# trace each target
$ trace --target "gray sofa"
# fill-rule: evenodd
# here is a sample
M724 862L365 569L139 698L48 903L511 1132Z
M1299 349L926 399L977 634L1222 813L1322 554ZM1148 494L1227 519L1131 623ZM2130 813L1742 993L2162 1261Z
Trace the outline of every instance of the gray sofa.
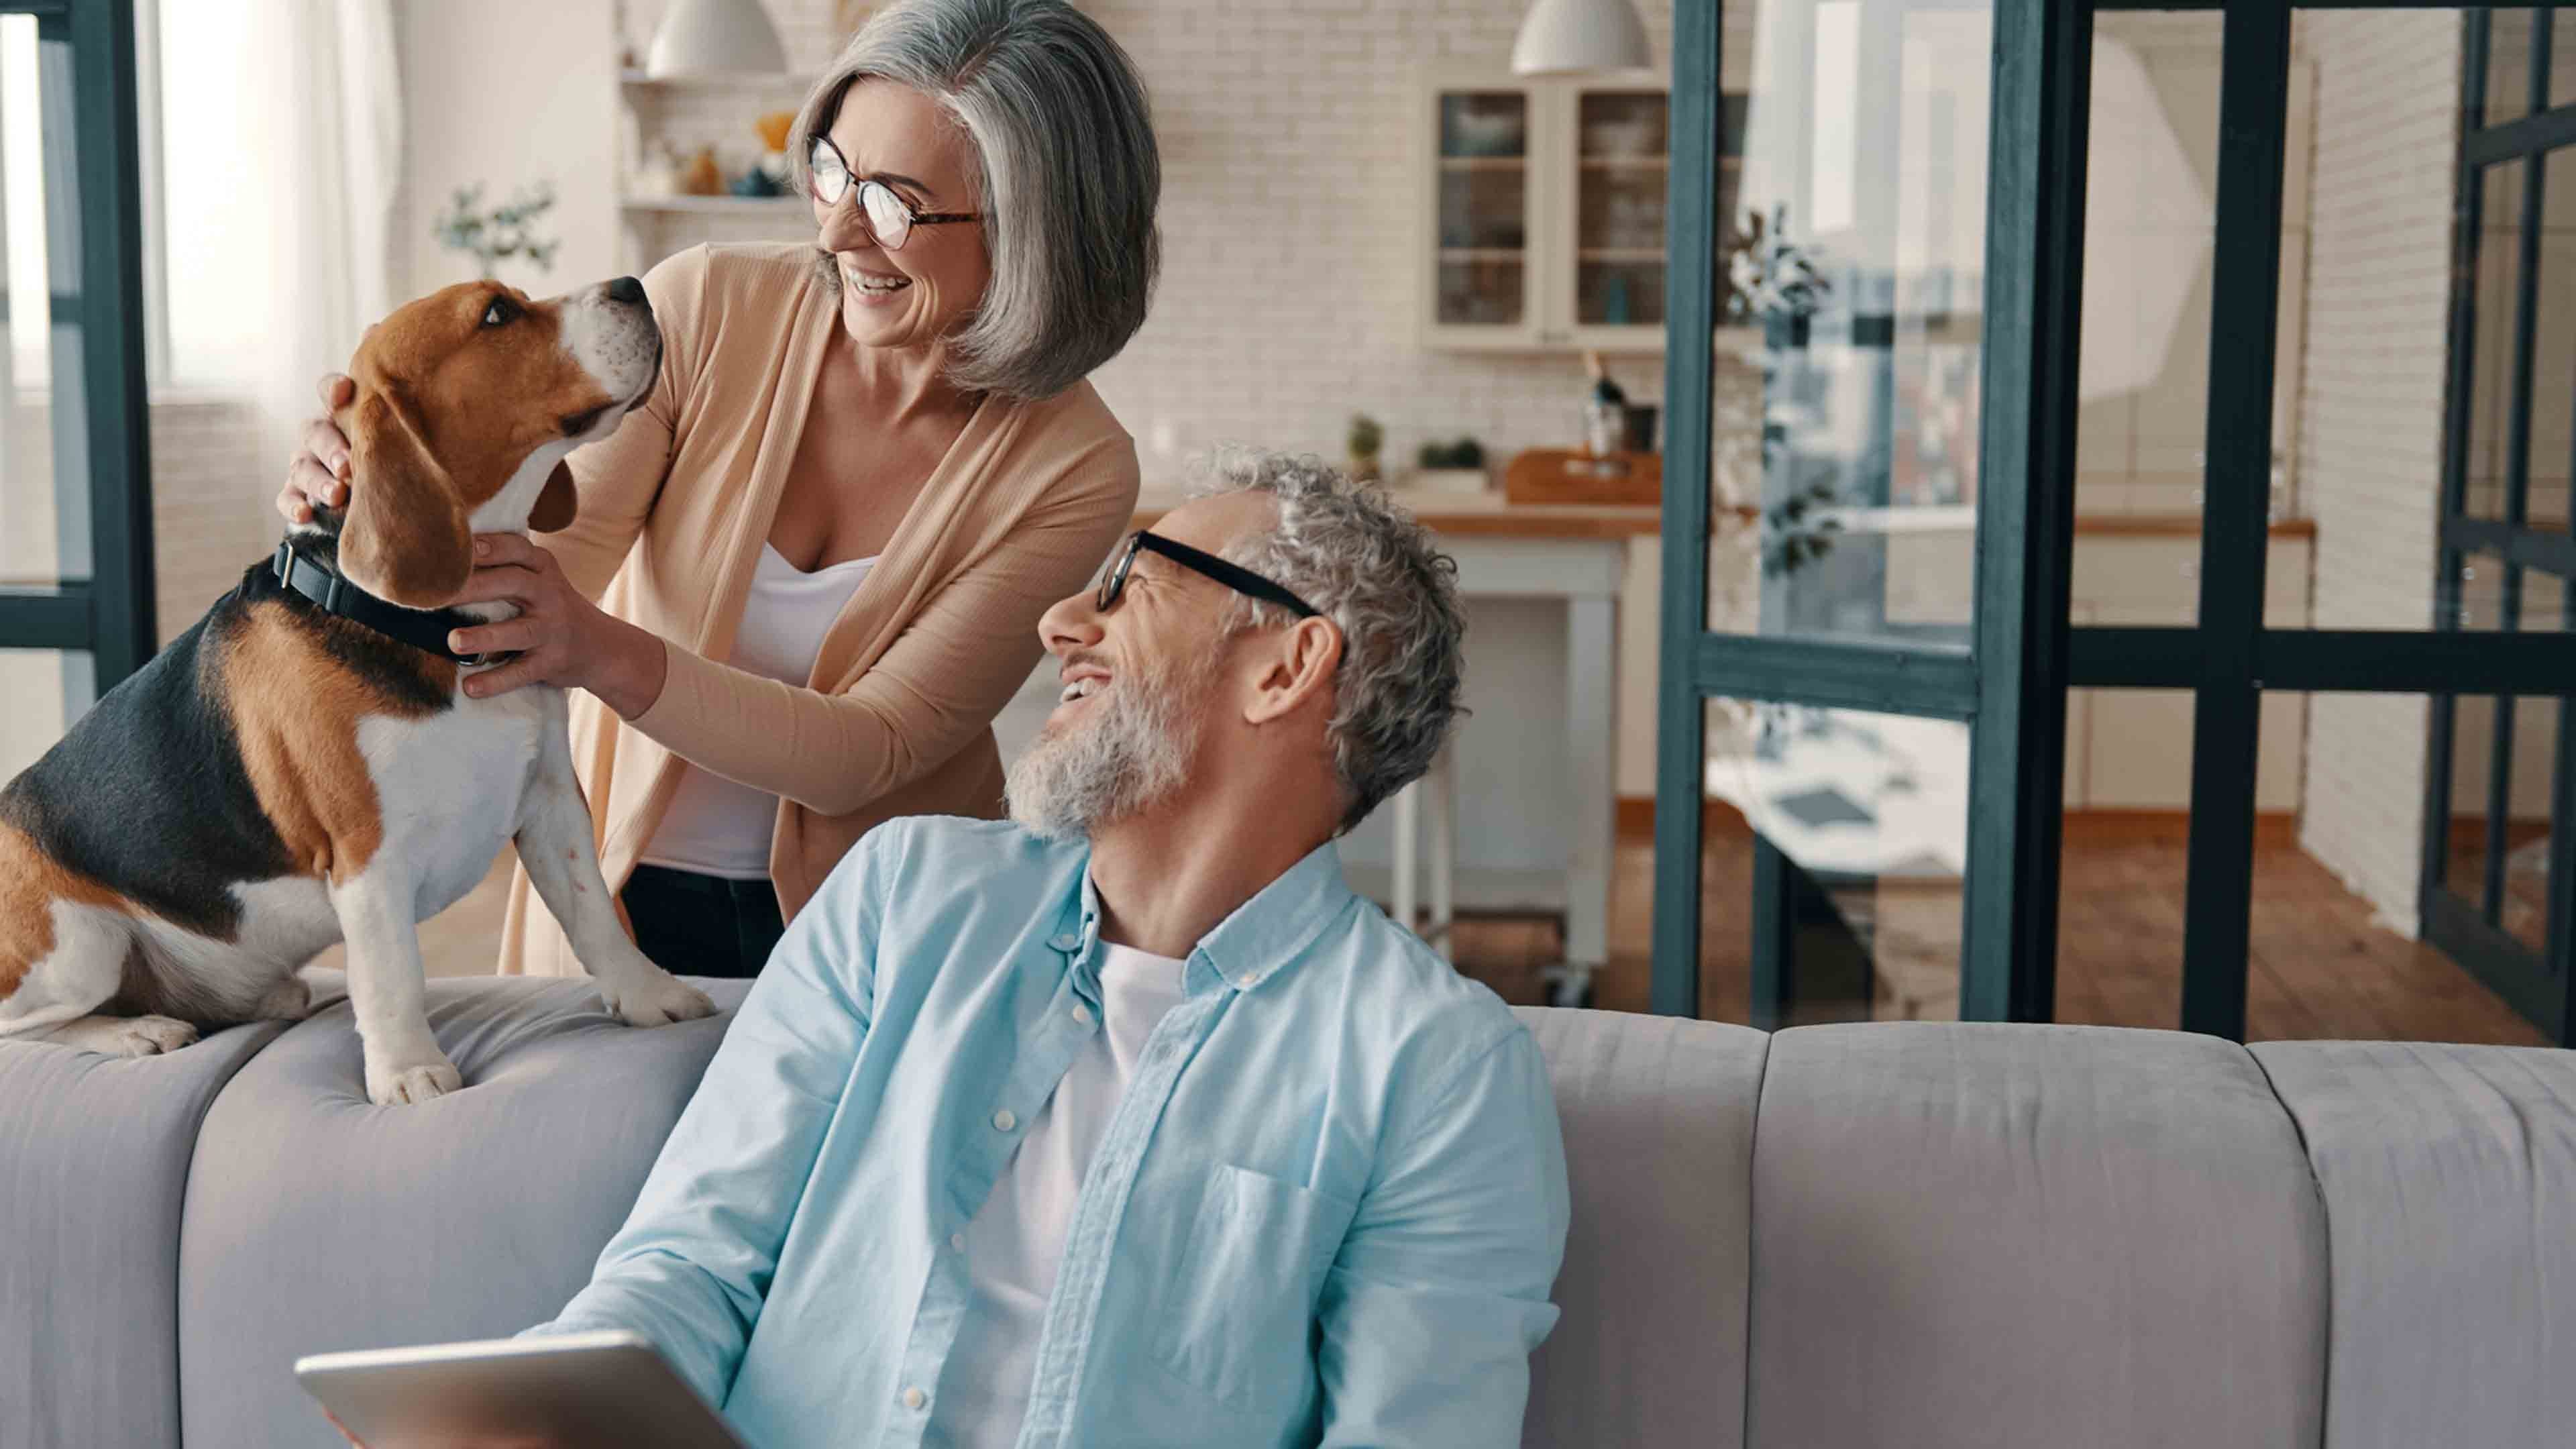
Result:
M1829 1446L2535 1446L2576 1444L2576 1053L2394 1044L2235 1044L2182 1034L2061 1027L1898 1025L1805 1028L1781 1033L1589 1012L1530 1010L1564 1116L1575 1207L1555 1333L1536 1358L1527 1443L1552 1445ZM237 1027L166 1058L124 1062L38 1044L0 1044L0 1446L228 1449L337 1444L287 1371L304 1351L505 1334L548 1315L581 1284L722 1034L724 1018L652 1031L614 1025L582 983L492 979L431 984L432 1022L469 1087L422 1108L371 1108L345 1001L300 1024ZM708 983L729 1008L742 987Z

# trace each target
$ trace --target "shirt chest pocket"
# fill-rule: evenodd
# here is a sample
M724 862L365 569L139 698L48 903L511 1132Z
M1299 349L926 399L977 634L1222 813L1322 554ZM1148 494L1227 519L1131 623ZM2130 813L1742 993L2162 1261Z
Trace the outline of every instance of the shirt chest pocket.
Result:
M1322 1283L1355 1211L1355 1202L1222 1163L1215 1168L1164 1296L1154 1343L1156 1356L1175 1375L1239 1410L1264 1410L1300 1397L1311 1369L1309 1331Z

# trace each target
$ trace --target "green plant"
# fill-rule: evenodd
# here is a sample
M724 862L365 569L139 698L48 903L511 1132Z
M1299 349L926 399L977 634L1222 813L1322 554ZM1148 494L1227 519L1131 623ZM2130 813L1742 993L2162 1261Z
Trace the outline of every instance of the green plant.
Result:
M1358 414L1352 417L1347 440L1348 449L1353 459L1375 459L1383 446L1384 436L1382 425L1368 415Z
M456 189L448 209L435 220L432 234L443 247L473 255L485 280L494 277L498 262L513 257L524 257L540 271L549 271L559 242L539 238L536 224L556 201L551 184L542 181L518 193L509 203L482 210L482 183Z
M1776 577L1785 576L1831 552L1834 536L1841 532L1843 524L1832 512L1839 499L1833 484L1821 481L1807 485L1764 513L1763 573Z
M1417 455L1418 465L1425 470L1480 469L1485 465L1485 455L1480 443L1472 437L1462 437L1453 443L1427 442L1421 445Z
M1728 253L1729 294L1726 307L1732 316L1767 321L1776 318L1799 318L1815 313L1831 286L1814 265L1807 247L1785 240L1787 207L1782 203L1768 216L1747 208L1738 229L1743 240Z

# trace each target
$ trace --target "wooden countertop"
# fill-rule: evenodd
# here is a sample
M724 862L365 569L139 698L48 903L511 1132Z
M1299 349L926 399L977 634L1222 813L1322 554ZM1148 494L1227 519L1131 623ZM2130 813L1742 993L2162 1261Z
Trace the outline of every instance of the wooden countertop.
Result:
M1499 492L1476 494L1394 489L1388 495L1437 533L1452 536L1592 540L1655 536L1660 529L1660 509L1650 505L1517 505L1506 503ZM1147 490L1140 498L1134 524L1147 528L1182 501L1179 497Z
M1456 537L1593 540L1651 537L1660 532L1660 508L1641 505L1515 505L1504 502L1499 493L1465 494L1395 489L1389 494L1436 533ZM2082 538L2198 538L2202 521L2190 515L2096 514L2078 516L2075 532ZM1133 526L1150 527L1182 500L1176 495L1149 491L1140 498ZM2316 531L2313 519L2286 519L2270 525L2272 538L2313 538ZM1751 510L1740 510L1740 516L1751 518Z

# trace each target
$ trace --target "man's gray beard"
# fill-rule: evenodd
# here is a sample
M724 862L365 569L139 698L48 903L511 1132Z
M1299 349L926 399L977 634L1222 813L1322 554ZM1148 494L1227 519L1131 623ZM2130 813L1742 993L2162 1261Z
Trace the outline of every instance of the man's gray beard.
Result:
M1177 668L1159 675L1118 675L1093 706L1062 729L1044 732L1011 764L1005 781L1010 818L1040 836L1061 840L1079 838L1166 801L1186 783L1190 750L1184 726L1185 703L1203 695L1195 686L1214 672L1211 668Z

